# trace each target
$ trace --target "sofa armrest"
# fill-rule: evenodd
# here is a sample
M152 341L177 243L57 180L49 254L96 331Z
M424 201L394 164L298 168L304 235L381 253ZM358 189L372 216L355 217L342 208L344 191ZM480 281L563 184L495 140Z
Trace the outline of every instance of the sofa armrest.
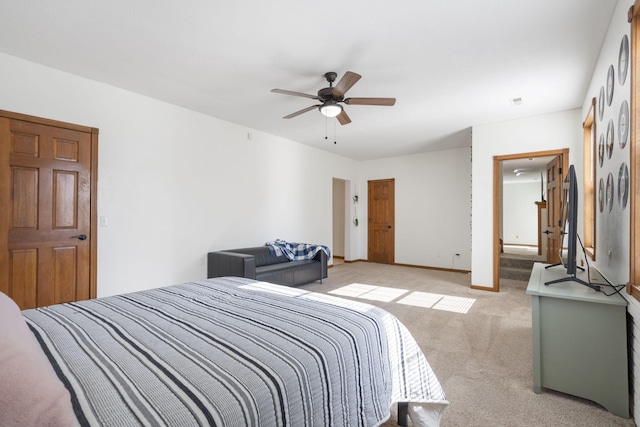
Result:
M328 261L327 254L322 250L321 250L314 256L313 260L319 261L321 264L321 277L323 278L327 278L328 276Z
M253 255L231 252L218 251L208 253L207 278L229 276L243 277L252 279L256 279L256 273L255 258Z

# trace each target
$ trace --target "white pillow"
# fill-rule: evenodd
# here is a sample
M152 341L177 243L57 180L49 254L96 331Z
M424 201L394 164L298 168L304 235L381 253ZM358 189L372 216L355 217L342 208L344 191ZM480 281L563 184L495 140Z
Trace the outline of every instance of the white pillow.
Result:
M79 424L74 414L69 393L55 373L46 356L21 314L19 308L11 298L0 291L0 426L6 427L49 426L75 426Z

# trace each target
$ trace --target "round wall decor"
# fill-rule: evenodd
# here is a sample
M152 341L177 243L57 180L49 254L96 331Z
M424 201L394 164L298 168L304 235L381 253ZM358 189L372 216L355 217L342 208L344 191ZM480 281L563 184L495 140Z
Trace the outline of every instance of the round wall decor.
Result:
M601 178L599 182L598 200L599 210L602 214L604 207L604 180Z
M609 173L607 178L606 193L606 205L609 212L611 212L613 204L614 192L614 179L612 173Z
M598 102L598 108L599 118L601 122L603 119L605 104L605 95L604 86L602 86L600 90L600 92Z
M614 73L614 69L613 65L610 65L608 70L607 77L607 86L606 90L607 106L611 106L612 101L614 92L615 80Z
M622 209L625 209L627 204L629 193L629 175L628 168L626 163L622 163L619 171L618 182L618 202Z
M627 35L624 35L622 39L619 52L618 63L618 79L620 85L624 85L627 76L627 72L629 60L629 40Z
M619 144L620 148L624 148L626 145L629 133L629 103L625 100L622 104L620 108L618 120L618 128Z
M603 165L605 150L605 142L604 135L602 132L600 135L598 147L598 156L599 166L602 167Z
M607 158L611 160L613 150L614 140L614 124L613 119L610 119L607 127L606 140Z

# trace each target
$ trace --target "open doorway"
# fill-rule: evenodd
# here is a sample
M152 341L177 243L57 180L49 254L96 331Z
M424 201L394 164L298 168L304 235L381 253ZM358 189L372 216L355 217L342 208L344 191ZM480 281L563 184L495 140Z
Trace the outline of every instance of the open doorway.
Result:
M547 168L553 159L558 159L560 166L568 162L568 149L543 151L494 157L494 224L493 291L499 291L500 279L528 280L528 275L533 262L547 262L548 253L553 249L547 247L557 232L553 227L549 227L549 207L560 206L560 192L549 193L549 185L554 183L549 180Z
M332 210L333 214L332 227L332 266L344 262L348 238L347 233L348 228L347 223L349 217L348 212L349 206L346 201L348 196L349 182L338 178L333 178L333 188L332 197L333 201Z
M554 159L553 155L506 160L502 161L501 213L500 232L501 245L500 262L500 279L508 279L522 281L528 281L534 262L546 262L547 256L547 241L545 237L547 212L546 189L545 180L547 164Z

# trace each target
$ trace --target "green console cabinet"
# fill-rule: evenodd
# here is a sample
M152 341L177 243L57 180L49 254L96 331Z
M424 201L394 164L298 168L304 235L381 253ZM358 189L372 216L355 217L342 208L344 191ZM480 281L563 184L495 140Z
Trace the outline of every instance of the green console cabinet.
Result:
M626 301L620 294L607 296L579 283L570 281L544 285L550 281L567 277L565 269L561 266L545 268L546 264L535 263L526 292L532 296L533 370L534 393L541 393L544 387L590 400L599 404L615 415L629 419L629 387L627 354ZM614 290L609 286L602 286L603 291L610 294ZM578 275L586 281L586 272Z

